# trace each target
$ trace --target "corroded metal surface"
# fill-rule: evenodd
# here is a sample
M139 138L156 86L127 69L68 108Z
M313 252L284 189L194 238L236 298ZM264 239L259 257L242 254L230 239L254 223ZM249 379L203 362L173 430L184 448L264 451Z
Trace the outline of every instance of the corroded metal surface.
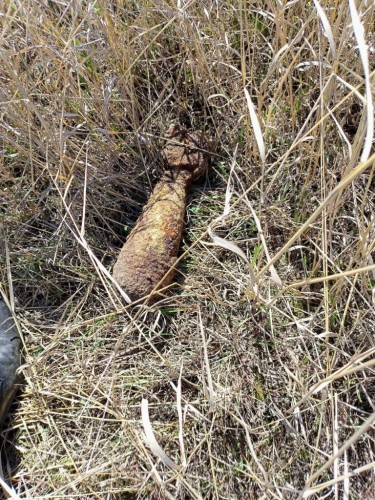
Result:
M182 127L172 124L166 133L167 144L163 153L169 167L156 185L142 213L121 251L113 270L113 276L119 284L133 301L146 297L157 288L165 287L172 282L174 274L173 265L176 259L183 231L187 191L189 185L207 170L208 160L207 145L201 132L189 132Z

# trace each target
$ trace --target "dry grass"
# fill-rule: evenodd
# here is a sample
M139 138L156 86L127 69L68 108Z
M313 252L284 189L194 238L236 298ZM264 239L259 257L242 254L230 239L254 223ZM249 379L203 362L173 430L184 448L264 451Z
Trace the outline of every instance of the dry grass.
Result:
M374 150L371 146L371 87L374 83L374 2L355 0L368 46L368 62L363 65L347 1L238 2L142 0L104 2L4 0L1 9L1 69L0 161L1 287L14 299L25 342L24 386L3 434L3 468L20 498L328 498L373 498L375 494L374 288L375 284ZM104 270L111 270L122 243L162 169L160 150L166 126L172 119L203 130L215 141L211 174L191 192L177 285L159 306L129 308ZM232 194L230 214L214 229L217 235L236 244L247 255L247 264L234 253L210 243L208 225L223 213L228 184ZM151 440L152 431L172 463L164 464ZM142 400L146 398L152 428L143 433L147 418ZM251 268L258 282L255 293Z

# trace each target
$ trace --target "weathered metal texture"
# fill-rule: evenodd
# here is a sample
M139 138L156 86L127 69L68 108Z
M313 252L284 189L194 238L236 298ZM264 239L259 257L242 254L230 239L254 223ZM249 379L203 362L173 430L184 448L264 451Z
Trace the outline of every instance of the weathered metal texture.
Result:
M14 396L17 390L17 385L18 377L16 372L20 365L21 361L21 340L12 315L0 292L0 426L2 425Z
M149 295L154 291L170 284L174 276L173 264L175 263L181 240L184 224L187 190L190 184L207 170L208 160L207 145L201 132L189 132L177 125L173 124L169 128L166 134L167 144L164 150L164 156L169 167L156 185L142 213L122 249L113 270L113 276L133 302ZM158 296L154 294L153 299Z

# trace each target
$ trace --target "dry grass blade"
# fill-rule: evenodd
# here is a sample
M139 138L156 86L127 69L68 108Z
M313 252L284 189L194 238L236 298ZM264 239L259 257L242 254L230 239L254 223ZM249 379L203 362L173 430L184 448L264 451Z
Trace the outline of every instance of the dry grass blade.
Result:
M334 202L335 198L342 193L344 189L348 186L359 176L369 168L374 166L375 162L375 154L374 154L365 161L358 164L345 178L340 181L308 219L288 241L283 247L267 264L263 269L258 272L257 277L258 278L263 274L279 259L306 230L310 228L315 221L327 206Z
M348 467L347 452L345 449L344 456L344 466L343 493L343 500L349 500L350 496L350 483L349 478Z
M245 262L248 263L248 260L244 252L234 243L223 238L219 237L213 232L212 227L210 227L208 231L209 236L211 237L212 243L214 245L225 249L235 254L239 257Z
M340 279L346 277L354 276L363 273L368 273L375 269L375 264L371 264L362 268L356 268L346 271L316 278L309 279L294 283L288 286L287 289L297 288L306 285L307 283L311 284L322 283L328 281L332 281Z
M177 409L179 421L179 433L180 451L181 463L182 467L186 467L187 463L185 450L183 430L184 426L184 421L182 405L182 381L183 365L181 365L180 375L178 380L177 391L176 390L177 398Z
M368 55L367 45L365 40L364 29L357 10L354 0L349 0L349 4L353 27L353 30L356 38L365 76L366 98L367 127L365 140L361 157L362 162L367 160L370 154L374 137L374 108L372 94L372 87L370 77L370 69Z
M314 0L314 3L318 14L322 23L324 31L329 41L333 59L337 58L336 57L336 45L334 39L334 38L330 24L326 15L318 0Z
M245 202L249 207L256 225L258 232L260 238L266 255L267 262L269 262L271 259L269 252L264 234L259 217L256 214L252 205L245 195ZM283 284L278 274L274 265L272 264L270 267L270 272L272 281L279 287L281 288Z
M332 407L333 417L332 428L333 426L332 432L333 444L332 448L333 450L333 454L336 455L338 450L339 436L338 408L338 397L336 392L334 395ZM333 470L334 480L337 480L339 473L339 466L340 468L339 458L337 457L334 462L333 466ZM335 485L335 491L334 489L335 499L338 499L338 494L337 481Z
M290 411L299 406L305 401L309 399L313 395L321 391L334 381L338 379L349 375L358 371L361 371L367 368L369 368L375 365L375 359L363 362L367 357L372 356L375 352L375 348L372 348L367 351L357 355L352 358L349 363L344 366L324 379L319 381L310 388L308 392Z
M70 230L77 241L87 253L94 265L98 269L98 273L101 278L105 287L105 277L109 282L113 282L117 289L119 293L129 305L132 302L126 293L117 283L113 278L111 274L97 257L94 253L92 249L84 236L85 231L85 227L84 223L85 221L86 201L86 182L84 188L84 198L83 213L81 230L79 230L76 224L73 216L70 209L67 204L65 200L66 196L63 196L60 194L65 209L71 221L73 227L72 229L68 223L67 226ZM108 296L111 296L110 292Z
M150 419L149 415L148 406L148 399L143 399L141 404L142 422L143 427L145 434L146 441L150 448L157 457L168 467L172 470L179 470L180 468L166 453L156 440Z
M309 485L314 481L322 474L332 465L336 458L341 456L349 447L356 443L357 440L374 424L375 420L375 413L372 413L367 419L357 430L339 449L330 459L325 462L323 466L310 477L303 493L303 498L307 498L310 494L310 489ZM354 474L357 474L365 470L374 468L374 463L367 464L363 467L359 468ZM342 480L343 478L338 479Z
M0 468L0 485L3 490L5 497L6 498L10 498L14 500L21 500L21 496L17 495L13 488L9 487L5 481L4 481L2 473Z
M265 146L262 132L261 128L255 109L254 105L252 101L249 92L245 86L244 91L246 100L254 133L258 147L260 156L263 164L265 163L266 157Z
M233 174L235 166L238 144L236 146L233 157L231 168L226 187L225 200L223 213L212 221L207 228L207 232L211 239L213 245L223 248L235 254L248 264L250 285L255 293L257 292L257 287L254 272L252 268L249 265L248 259L245 253L240 249L238 245L216 235L214 231L214 227L225 221L229 215L231 210L231 199L232 195L231 184Z
M200 309L198 309L199 325L201 335L202 339L203 353L203 359L204 361L203 366L204 366L207 378L207 385L206 382L206 378L203 371L202 373L204 388L205 393L210 406L210 410L214 409L216 405L216 401L211 372L209 360L208 355L207 342L205 338L204 329L202 321Z
M349 479L367 471L373 470L375 466L375 461L365 465L357 468L352 471L337 477L335 479L321 483L318 485L310 488L303 493L303 498L308 498L327 488L331 486L337 486L337 483L341 482L346 482L346 484L349 484ZM346 493L342 498L349 498L348 489L346 489Z

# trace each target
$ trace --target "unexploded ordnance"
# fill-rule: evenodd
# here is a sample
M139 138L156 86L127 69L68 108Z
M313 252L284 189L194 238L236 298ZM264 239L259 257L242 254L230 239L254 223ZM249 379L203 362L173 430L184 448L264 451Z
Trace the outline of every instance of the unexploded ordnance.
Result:
M176 124L172 124L168 129L165 135L167 142L163 153L168 166L161 179L156 185L148 201L122 249L113 270L113 276L133 302L149 295L153 290L167 286L172 282L174 273L173 265L176 259L183 231L187 192L191 183L206 172L208 165L208 145L201 131L191 132Z
M18 378L17 371L21 362L21 340L11 312L0 292L0 428L5 418L10 405L17 390L17 384Z

